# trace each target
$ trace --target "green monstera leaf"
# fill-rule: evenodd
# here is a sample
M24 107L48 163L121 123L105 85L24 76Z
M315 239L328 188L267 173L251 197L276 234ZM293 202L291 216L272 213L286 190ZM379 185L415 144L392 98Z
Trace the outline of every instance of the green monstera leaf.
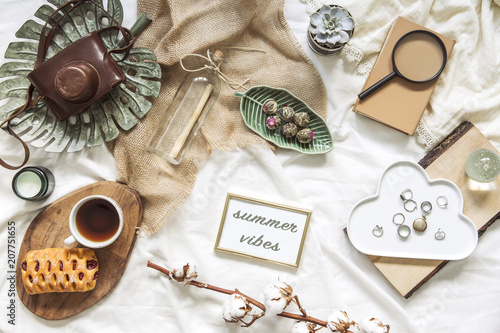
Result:
M267 86L255 86L243 93L237 92L234 96L241 97L240 110L244 121L247 126L262 137L282 148L295 150L305 154L323 154L329 152L333 149L333 141L332 136L324 120L305 103L301 100L293 95L285 89L275 88ZM262 106L267 99L274 99L278 104L280 108L285 105L292 107L296 113L301 112L306 112L310 119L309 128L314 131L314 137L312 142L307 144L301 143L295 138L287 139L280 133L280 129L272 130L266 127L266 120L267 116L263 111Z
M37 105L15 118L11 123L14 130L24 140L36 147L43 148L48 152L78 151L86 147L93 147L115 139L120 133L119 129L129 130L135 126L140 118L144 117L153 104L145 97L159 97L161 70L154 53L147 48L133 48L128 58L118 63L127 77L126 81L120 84L85 111L64 121L59 121L41 98ZM30 82L27 78L34 66L38 48L38 42L43 25L33 20L27 20L16 33L16 37L24 40L11 43L6 50L5 59L12 60L3 64L0 68L0 78L5 78L0 84L0 120L6 120L11 113L24 104ZM63 18L47 52L47 59L68 46L73 42L93 31L103 28L112 24L102 10L90 2L85 2ZM36 12L34 16L46 22L57 7L64 4L67 0L47 0L56 7L44 3ZM123 17L123 8L120 0L108 0L106 10L121 24ZM122 43L116 30L100 33L104 43L108 49L116 48ZM136 37L149 22L147 17L141 16L131 29ZM93 0L101 6L103 0ZM53 19L58 19L63 15L59 13Z

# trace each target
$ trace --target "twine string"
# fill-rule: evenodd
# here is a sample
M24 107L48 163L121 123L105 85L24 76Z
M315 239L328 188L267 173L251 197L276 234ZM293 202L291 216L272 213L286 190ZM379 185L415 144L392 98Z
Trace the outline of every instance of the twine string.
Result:
M194 72L201 71L207 69L215 71L221 80L225 82L231 89L236 90L240 88L247 90L248 88L244 86L251 80L248 78L241 82L240 83L232 79L221 71L220 66L222 62L216 63L212 58L210 54L210 50L207 50L207 57L199 54L187 54L180 58L180 64L182 69L188 72ZM185 58L191 56L200 58L206 61L206 62L202 67L193 69L189 69L184 66L183 61Z

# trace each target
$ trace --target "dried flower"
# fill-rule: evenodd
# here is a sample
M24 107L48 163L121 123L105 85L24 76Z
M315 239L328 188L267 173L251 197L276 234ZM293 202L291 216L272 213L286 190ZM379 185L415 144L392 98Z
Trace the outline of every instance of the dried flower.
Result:
M268 115L274 115L277 113L279 105L278 104L274 99L269 99L265 100L262 106L264 112Z
M223 319L228 323L236 323L241 321L248 313L252 308L246 298L240 295L236 294L232 294L223 304Z
M267 116L266 125L270 130L274 130L280 127L282 121L280 116L276 115L268 117Z
M314 13L310 17L309 31L314 35L314 39L319 43L325 44L331 48L339 44L345 44L350 40L354 26L354 22L348 11L341 7L336 6L332 7L328 5L323 5L319 11Z
M389 333L390 329L390 325L385 325L379 320L375 318L372 318L368 319L368 318L360 323L363 330L367 333Z
M327 327L334 333L359 333L360 329L357 323L353 321L350 321L348 316L346 312L340 310L330 314L328 318Z
M314 136L314 131L308 128L304 128L297 132L296 136L299 142L306 144L311 142L313 140Z
M175 262L172 266L169 276L173 279L178 282L182 282L185 284L192 280L196 279L198 276L197 268L197 264L192 262Z
M322 328L323 327L316 328L317 325L316 324L303 321L297 321L294 325L292 329L292 333L313 333Z
M292 300L294 296L293 292L293 288L288 284L281 281L273 285L268 285L264 290L265 304L266 308L266 312L274 315L279 314L289 305Z

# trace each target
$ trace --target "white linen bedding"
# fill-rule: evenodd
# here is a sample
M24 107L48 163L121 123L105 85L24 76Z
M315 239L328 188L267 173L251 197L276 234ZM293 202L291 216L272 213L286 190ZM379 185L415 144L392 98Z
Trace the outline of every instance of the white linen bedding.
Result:
M356 64L338 56L320 57L307 47L306 32L308 23L307 6L296 0L285 0L285 16L290 26L321 74L328 93L328 122L336 146L328 155L311 156L280 149L273 152L266 150L240 149L228 152L215 151L202 165L192 194L158 234L138 239L123 277L113 291L92 307L73 317L58 321L48 321L35 316L23 306L20 299L9 297L7 245L0 247L0 296L0 332L215 332L292 332L293 321L287 318L263 316L250 329L222 322L222 305L228 296L170 281L160 273L145 266L148 260L164 266L184 258L198 262L199 281L229 289L237 289L263 302L263 288L280 280L290 283L309 315L324 320L336 309L346 310L352 320L360 321L368 317L376 317L391 326L391 332L497 332L500 325L500 251L497 245L500 234L500 224L493 224L481 238L473 254L466 259L449 263L408 299L404 299L379 272L367 258L352 247L343 231L350 211L356 202L375 193L378 180L383 170L393 162L401 160L419 161L427 151L414 137L405 135L353 112L351 108L366 78L356 71ZM399 15L415 21L457 40L451 59L436 88L423 118L423 128L429 135L428 144L438 142L464 119L472 121L500 150L499 86L500 8L490 0L418 1L395 0L391 1L336 1L348 8L356 19L356 33L351 45L364 52L372 62L393 20ZM292 201L313 211L300 267L295 269L233 255L220 253L213 250L227 192L242 193L273 198L277 201ZM54 172L57 184L53 194L44 202L25 202L15 197L9 186L15 171L0 169L0 194L2 217L0 224L0 242L5 245L8 237L7 221L15 221L17 251L31 220L49 203L87 184L102 180L114 180L117 176L112 156L105 146L76 153L48 153L34 147L29 165L44 165ZM40 0L18 1L0 0L0 54L14 38L14 33L44 1ZM19 144L5 133L0 133L1 157L19 157ZM135 21L135 0L123 0L126 27ZM8 304L15 299L15 326L8 323ZM286 311L299 313L295 306L290 306Z

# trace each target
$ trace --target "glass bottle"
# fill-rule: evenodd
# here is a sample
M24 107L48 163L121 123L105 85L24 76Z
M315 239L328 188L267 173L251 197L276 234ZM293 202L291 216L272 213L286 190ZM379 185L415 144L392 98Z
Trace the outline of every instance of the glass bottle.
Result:
M204 69L199 71L188 73L181 83L176 93L163 118L159 123L155 132L146 146L148 150L158 155L164 159L175 165L180 164L202 125L205 119L218 97L220 90L220 80L216 71L205 67ZM223 60L223 54L219 50L210 54L213 62L218 67ZM167 122L168 116L173 113L171 119Z

